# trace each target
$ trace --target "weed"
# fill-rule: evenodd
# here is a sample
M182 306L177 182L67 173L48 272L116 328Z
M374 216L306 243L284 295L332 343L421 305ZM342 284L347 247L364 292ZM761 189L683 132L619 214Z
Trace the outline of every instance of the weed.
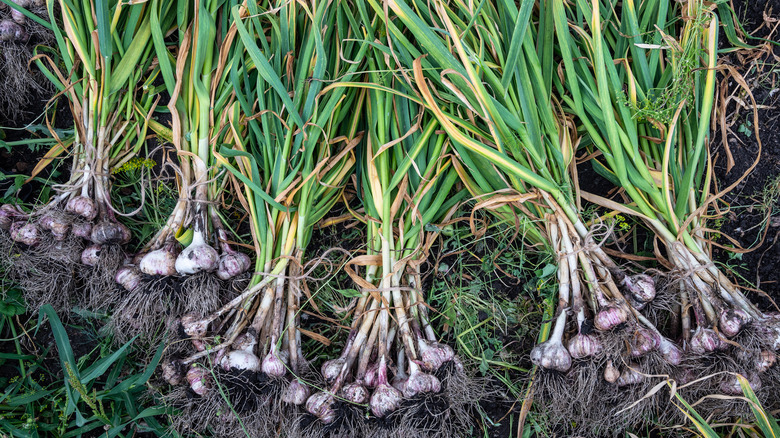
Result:
M19 324L18 316L23 312L24 306L14 289L8 289L0 306L0 330L11 335L15 352L0 352L0 368L7 384L0 400L0 428L15 437L40 437L44 436L67 437L93 436L96 431L102 436L117 437L131 436L137 432L150 431L162 436L166 429L154 417L164 415L166 409L154 406L139 410L140 402L146 391L146 385L162 353L161 348L152 362L145 370L137 369L129 353L130 343L114 351L98 347L76 360L66 328L49 305L43 306L36 326L27 328ZM36 353L24 353L24 340L44 336L46 319L51 330L59 357L59 362L52 356L50 348L43 348L42 342L36 342L43 350ZM94 352L100 353L92 358Z

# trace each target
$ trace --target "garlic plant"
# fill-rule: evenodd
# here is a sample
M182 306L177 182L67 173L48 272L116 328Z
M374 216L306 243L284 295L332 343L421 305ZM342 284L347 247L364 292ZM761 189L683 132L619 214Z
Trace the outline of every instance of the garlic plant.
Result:
M56 138L58 143L38 166L34 173L67 150L72 160L69 178L65 183L52 186L56 193L48 204L28 214L11 207L3 206L10 237L17 246L4 254L19 254L10 261L11 272L25 291L27 304L34 309L48 302L65 312L74 301L96 307L105 307L110 296L115 272L126 257L124 246L131 238L129 230L117 220L118 213L110 203L111 171L139 153L145 141L146 124L137 111L150 111L154 105L144 98L140 85L153 61L148 8L116 1L84 2L50 1L46 4L51 23L42 22L53 29L56 40L56 63L39 56L33 61L67 100L74 119L74 138ZM76 289L77 277L82 277L86 287L83 293ZM26 7L30 2L15 1L15 6ZM21 22L24 15L14 16Z

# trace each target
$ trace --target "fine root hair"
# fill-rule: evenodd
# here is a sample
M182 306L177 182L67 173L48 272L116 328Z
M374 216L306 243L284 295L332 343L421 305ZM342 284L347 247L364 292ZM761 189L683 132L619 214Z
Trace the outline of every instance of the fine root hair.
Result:
M184 311L204 315L216 310L220 305L220 290L222 286L221 282L213 273L203 272L192 275L186 276L181 283L181 290L182 294Z
M124 261L126 256L125 252L121 246L113 244L105 244L100 250L98 263L94 266L80 266L79 273L84 283L83 294L79 298L84 301L81 304L91 309L106 310L121 300L125 294L123 289L115 280L116 273Z
M35 313L45 304L51 304L53 308L64 316L69 312L72 300L77 289L76 271L82 245L79 239L69 238L62 241L56 241L52 239L46 239L39 245L35 247L28 247L22 244L12 244L2 254L4 264L11 279L15 281L23 291L28 310Z

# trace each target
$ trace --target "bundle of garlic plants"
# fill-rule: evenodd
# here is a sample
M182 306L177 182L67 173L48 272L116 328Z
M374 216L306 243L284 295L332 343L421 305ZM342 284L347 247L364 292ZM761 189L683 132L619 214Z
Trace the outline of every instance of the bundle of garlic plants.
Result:
M117 212L111 204L111 170L133 158L143 148L147 126L146 121L136 110L137 88L153 62L149 10L146 5L131 5L118 1L73 3L62 0L57 4L51 0L47 6L56 39L56 47L50 56L37 56L33 61L67 99L74 119L75 139L57 139L58 144L49 151L33 172L37 172L67 151L72 161L68 182L54 186L55 194L49 203L29 214L9 205L0 207L1 227L10 232L2 237L9 250L2 253L12 267L10 271L25 291L25 298L30 308L35 309L48 302L59 310L66 311L75 299L82 305L104 308L110 301L114 274L126 257L124 246L131 238L129 230L117 220ZM78 276L83 276L86 287L81 291L76 288Z
M116 280L126 291L119 303L112 319L115 334L122 340L139 333L144 339L155 340L172 328L174 319L188 313L201 317L215 310L233 296L232 280L249 269L251 262L248 256L232 248L230 236L223 222L218 195L224 186L224 176L216 162L215 145L225 134L227 123L224 111L235 101L235 92L228 79L230 60L243 54L235 42L236 35L229 9L240 2L204 1L154 1L149 3L153 40L159 63L159 71L170 97L168 108L172 117L171 139L176 153L176 163L169 164L176 168L179 198L166 223L132 260L117 273ZM166 33L177 36L176 43L169 47L165 41Z
M287 2L250 2L230 10L235 28L237 55L226 69L227 79L238 93L226 112L227 127L215 155L241 189L237 194L248 214L255 248L255 271L246 289L239 296L205 317L188 314L181 319L182 331L189 336L196 351L166 364L167 377L172 385L184 382L199 396L190 405L186 418L198 418L198 428L226 428L217 418L205 418L227 400L243 422L256 431L275 432L274 423L294 431L298 426L301 410L310 393L309 368L299 323L307 299L304 295L306 253L315 225L330 211L354 170L355 160L354 150L362 135L358 130L365 95L355 88L326 86L356 79L369 44L352 41L356 35L348 2L320 2L310 5ZM227 389L225 401L218 388Z
M556 29L565 73L562 88L565 109L582 128L583 146L596 157L592 161L595 169L623 191L624 204L589 194L587 199L599 205L638 217L654 234L666 253L657 255L664 260L670 303L662 310L635 305L633 311L646 313L684 351L671 360L637 369L638 373L668 375L683 385L708 375L717 375L683 389L696 398L715 392L739 396L743 390L734 373L742 373L760 398L776 392L779 375L775 364L780 343L780 313L761 311L710 257L711 242L706 224L710 205L733 186L714 194L712 161L708 149L718 56L718 18L709 4L696 0L681 3L659 2L638 7L632 2L624 4L620 18L600 3L568 5L555 0ZM719 403L710 401L708 408L718 408Z
M422 287L420 266L424 264L437 233L429 231L429 225L446 220L453 215L466 193L454 189L458 176L452 164L450 144L436 119L425 113L419 103L405 95L405 82L391 73L395 68L386 64L384 51L374 46L367 61L369 74L366 83L358 85L367 88L365 136L360 148L357 176L358 193L364 214L357 217L367 225L367 253L356 258L351 264L365 267L363 276L356 272L350 274L362 292L352 312L352 324L341 355L322 364L321 372L329 386L311 396L306 404L307 411L316 416L326 427L344 434L373 433L372 428L412 434L426 433L430 436L449 436L470 427L469 407L480 401L464 372L463 366L450 346L440 343L430 322L426 294ZM366 29L382 32L382 23L375 18L371 23L363 22ZM372 414L366 422L365 404ZM368 15L365 9L360 13L365 19Z
M575 127L563 112L554 79L554 10L551 6L536 8L529 2L518 8L502 2L474 5L431 2L431 14L422 14L430 9L421 2L389 1L390 16L379 3L370 3L389 27L387 49L394 51L394 59L453 142L462 181L476 199L489 203L498 218L511 224L522 221L528 243L547 248L557 260L559 289L551 334L531 352L531 361L542 368L535 380L536 400L559 418L577 419L578 428L599 428L613 417L586 406L624 399L630 402L640 398L647 382L638 381L632 365L636 360L655 361L658 356L679 362L681 349L661 335L655 324L637 312L631 302L649 302L656 296L653 278L618 266L606 253L597 239L605 225L598 222L587 223L582 215L576 181L571 178L575 148L579 141ZM652 403L639 403L629 411L637 417L644 415ZM574 392L574 397L560 397L561 391ZM546 327L540 336L543 341L547 334ZM573 330L567 327L573 318Z

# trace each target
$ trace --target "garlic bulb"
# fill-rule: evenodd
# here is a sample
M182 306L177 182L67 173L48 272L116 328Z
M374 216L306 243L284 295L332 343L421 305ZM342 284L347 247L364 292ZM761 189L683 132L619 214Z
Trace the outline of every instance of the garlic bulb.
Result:
M97 244L93 244L85 248L82 252L81 257L81 261L84 265L91 266L96 266L99 262L102 249L102 245Z
M623 281L625 288L631 295L635 299L640 302L646 303L653 300L656 295L655 281L649 275L643 274L639 274L625 277Z
M626 367L622 372L617 380L617 385L620 387L632 385L636 384L644 380L644 376L637 371L638 365L633 363Z
M692 352L699 354L703 354L714 351L720 348L722 342L714 331L710 329L705 329L698 327L692 336L689 345Z
M198 315L192 313L181 316L180 322L182 329L186 335L196 338L202 338L206 334L208 323L200 318Z
M118 269L115 275L115 281L119 284L124 287L124 289L131 292L137 288L141 284L142 273L137 267L130 265L125 265Z
M450 346L433 341L428 341L418 336L418 343L420 355L421 367L427 371L436 371L446 362L453 360L455 358L455 354Z
M726 375L720 385L720 390L726 394L729 395L739 396L744 394L742 387L736 375ZM750 387L754 392L759 390L762 386L761 380L756 373L751 373L746 376L746 378Z
M420 393L433 392L435 393L441 391L441 383L435 376L422 372L419 365L414 361L410 361L409 366L410 372L405 385L402 390L403 396L411 398Z
M659 337L660 341L658 345L658 350L662 355L666 362L672 365L679 365L682 360L682 352L676 344L669 340L663 337Z
M168 383L173 386L180 384L183 380L184 376L181 371L181 365L175 361L166 361L161 365L162 373L162 378Z
M654 332L643 327L638 327L634 333L630 342L631 344L631 353L633 357L639 357L644 355L655 349L660 342L659 336Z
M607 307L597 313L594 319L594 326L601 331L607 331L627 321L628 316L627 312L621 307Z
M176 274L175 264L178 253L176 249L177 244L173 242L168 242L163 248L152 251L144 255L139 262L139 267L142 272L148 275L170 276Z
M335 359L329 360L322 364L321 372L327 383L333 383L336 379L341 371L346 361L342 358Z
M188 371L186 375L187 380L192 391L197 395L202 396L206 394L210 387L210 375L204 368L192 366Z
M556 322L553 331L548 340L534 347L531 352L531 360L533 364L545 368L563 372L567 371L571 368L572 362L571 356L568 351L564 346L562 342L565 327L566 315L566 311L561 311L556 319Z
M125 244L130 241L131 237L130 231L127 227L120 223L107 220L103 220L92 227L90 238L92 242L100 244L112 243L121 244Z
M403 397L402 393L395 388L388 384L387 375L387 368L385 358L386 357L382 356L379 363L378 384L371 397L369 405L373 414L379 418L383 417L399 408Z
M69 212L81 216L91 222L97 215L97 210L95 207L94 203L90 198L83 196L77 196L70 199L66 205L65 210Z
M216 273L218 277L223 280L227 280L236 276L246 271L251 266L251 259L245 254L233 251L229 253L225 253L220 256Z
M78 222L72 224L72 234L83 239L90 239L92 231L92 224L88 222Z
M219 255L216 250L207 244L202 233L196 231L193 235L193 239L189 246L180 253L175 262L175 269L181 275L190 275L202 272L212 272L218 267L219 259Z
M19 221L23 220L25 215L21 212L14 206L9 204L4 204L0 206L0 229L9 230L14 221ZM0 35L2 32L0 29Z
M725 336L730 337L736 336L741 330L744 325L750 321L750 317L747 313L740 309L729 309L722 312L719 319L719 326L720 330Z
M572 363L571 356L565 347L559 342L553 342L549 340L534 347L531 352L531 360L533 364L562 372L568 371L571 367Z
M285 351L277 352L276 345L272 344L269 352L263 360L262 363L261 368L264 373L270 376L277 377L281 377L285 375L287 370L286 362L289 354Z
M333 396L326 392L320 392L310 396L306 402L306 410L311 414L319 418L323 423L328 424L334 421L336 417L336 413L333 407L335 400Z
M764 372L770 369L775 363L777 358L776 354L770 351L766 350L762 350L759 354L756 363L756 368L759 373Z
M35 246L40 243L41 239L40 233L35 223L14 222L10 227L10 236L13 241L30 246Z
M596 355L600 353L604 348L598 338L592 335L586 335L579 333L570 338L568 345L568 350L572 358L579 359Z
M347 385L342 388L342 396L347 400L353 403L357 404L361 404L366 403L369 399L370 394L367 388L359 382L354 382Z
M0 20L0 41L24 41L28 39L28 34L23 27L11 20L3 19L5 20ZM16 11L13 11L12 14L13 15Z
M245 333L237 338L233 344L233 349L222 357L220 363L224 370L236 369L240 371L247 370L256 372L261 369L261 360L254 354L254 349L257 343L255 336L249 333Z
M310 392L308 386L296 377L290 383L283 393L282 398L283 402L299 406L304 404L309 397Z
M603 377L607 382L611 383L615 383L618 379L620 377L620 373L618 369L614 366L611 360L609 360L605 368Z

